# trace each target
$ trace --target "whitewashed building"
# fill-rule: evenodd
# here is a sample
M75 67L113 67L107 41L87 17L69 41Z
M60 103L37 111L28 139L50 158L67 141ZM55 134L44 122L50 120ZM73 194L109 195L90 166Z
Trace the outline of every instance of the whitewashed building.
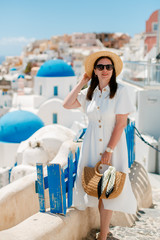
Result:
M56 59L54 60L50 60L44 63L40 68L34 80L34 92L37 97L37 101L36 106L38 109L37 115L44 121L45 125L54 124L59 124L71 128L75 121L79 121L80 123L84 123L85 115L79 110L67 110L63 108L63 100L69 93L77 83L77 78L71 66L67 64L67 63L60 59Z
M61 59L53 59L45 62L40 68L34 78L33 94L27 95L19 95L16 93L14 93L11 112L20 109L32 112L39 116L41 118L45 125L55 124L59 124L72 129L77 132L82 126L86 125L87 121L85 114L79 109L68 110L63 108L63 100L69 93L77 83L77 78L71 65ZM73 124L75 126L72 128Z

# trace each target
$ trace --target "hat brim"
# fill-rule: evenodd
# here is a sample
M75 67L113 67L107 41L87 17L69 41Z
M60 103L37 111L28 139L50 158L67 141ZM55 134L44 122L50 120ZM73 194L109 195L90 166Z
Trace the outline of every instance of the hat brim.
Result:
M114 64L115 72L116 72L116 76L118 76L121 72L123 67L123 63L120 57L116 54L112 52L108 51L98 51L100 52L96 52L87 57L87 58L85 62L85 71L90 78L92 75L93 70L95 61L99 58L105 56L103 57L107 57L111 58Z

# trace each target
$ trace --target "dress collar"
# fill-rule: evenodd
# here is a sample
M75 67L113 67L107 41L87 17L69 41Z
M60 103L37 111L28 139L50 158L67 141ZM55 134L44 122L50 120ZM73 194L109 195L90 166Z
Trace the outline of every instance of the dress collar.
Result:
M110 90L110 88L108 84L107 86L102 89L102 93L105 92L111 91ZM100 91L99 87L98 85L95 89L96 91Z

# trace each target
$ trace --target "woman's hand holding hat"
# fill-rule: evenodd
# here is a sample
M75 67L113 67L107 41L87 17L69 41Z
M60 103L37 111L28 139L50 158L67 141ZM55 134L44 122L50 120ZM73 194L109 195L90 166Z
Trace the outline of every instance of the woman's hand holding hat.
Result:
M80 83L84 86L87 84L90 79L90 77L86 74L88 73L84 73L81 78Z

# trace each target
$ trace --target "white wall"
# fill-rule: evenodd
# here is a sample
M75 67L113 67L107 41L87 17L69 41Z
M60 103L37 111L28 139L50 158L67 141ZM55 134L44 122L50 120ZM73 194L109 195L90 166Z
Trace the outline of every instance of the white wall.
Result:
M8 183L9 185L9 172L10 168L8 167L4 167L6 168L0 168L0 188L1 188L7 185Z
M70 128L72 125L74 121L78 121L82 123L84 119L84 113L77 109L73 110L68 110L64 108L63 109L62 103L63 105L63 101L59 99L54 98L47 101L43 104L41 105L37 114L42 120L43 121L45 125L53 124L53 113L57 113L58 119L58 124L65 126Z
M13 167L16 161L16 154L19 144L15 143L8 143L0 142L0 167Z
M142 164L147 172L155 173L156 171L156 151L145 143L138 137L136 135L135 140L135 156L136 160ZM153 137L145 135L142 135L143 138L148 142L155 147L157 147L158 143L157 142Z
M159 128L160 120L160 89L145 89L144 91L140 91L138 94L138 118L137 125L140 132L144 134L152 136L153 136L157 141L160 135L160 126Z
M37 143L39 143L38 146L39 144L41 150L47 154L47 159L50 161L55 157L60 147L63 142L69 139L73 139L75 137L75 133L72 130L65 127L61 125L56 124L52 124L43 127L38 130L30 137L26 140L20 143L19 147L17 151L17 155L16 156L18 164L29 164L32 162L36 163L36 160L38 163L39 159L37 158L42 159L39 155L41 151L37 151Z
M68 94L70 89L70 84L72 87L72 88L76 85L77 81L77 77L75 76L71 77L35 77L34 82L34 94L39 95L40 95L40 86L42 86L42 97L43 95L46 99L53 98L53 97L56 98L64 99ZM57 86L58 88L58 96L54 96L54 94L53 90L54 86Z
M39 107L46 99L42 96L38 95L34 95L33 104L35 105L32 107L36 108L40 108Z
M144 90L140 87L127 82L120 79L118 79L118 82L123 85L127 87L129 95L131 99L133 104L134 104L136 111L138 107L138 92Z
M134 121L135 119L136 127L141 134L143 134L145 140L156 147L157 147L158 143L157 142L160 135L160 126L159 128L160 120L160 89L153 87L154 89L147 87L149 88L141 88L135 85L128 83L124 81L120 81L120 82L128 87L129 93L134 102L135 105L137 109L137 111L135 115L131 116L131 117ZM135 155L136 161L140 162L148 172L156 172L157 170L156 162L158 161L157 154L156 156L156 151L150 147L140 139L136 136L135 141Z

